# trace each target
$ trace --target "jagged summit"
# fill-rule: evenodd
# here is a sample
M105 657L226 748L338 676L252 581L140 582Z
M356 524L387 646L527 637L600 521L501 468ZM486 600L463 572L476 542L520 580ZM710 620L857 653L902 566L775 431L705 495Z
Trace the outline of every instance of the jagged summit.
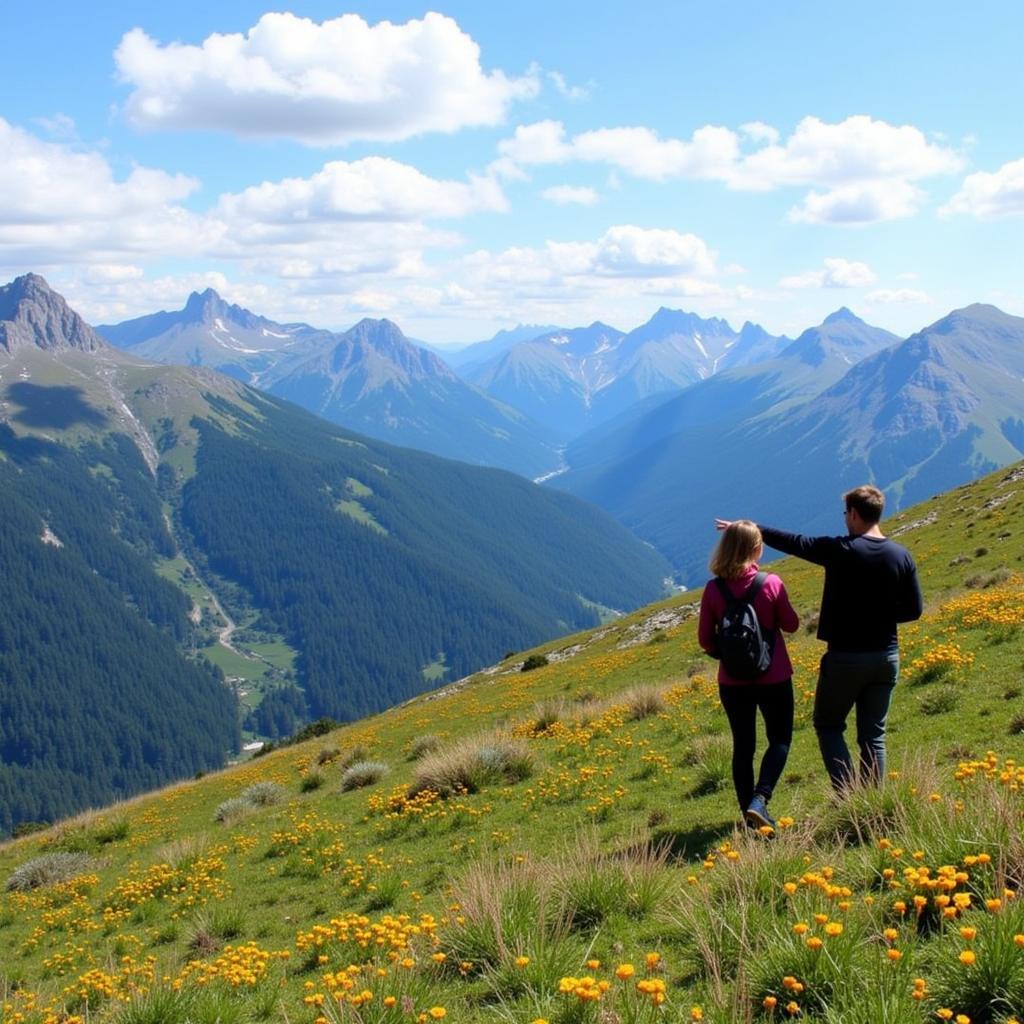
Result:
M826 317L823 322L823 326L838 323L846 323L861 324L865 323L862 319L857 316L847 306L843 306L838 309Z
M91 352L107 348L104 341L83 319L68 306L62 296L52 290L44 278L33 272L14 279L8 284L0 287L0 348L9 353L21 348L33 347L51 351L69 349Z

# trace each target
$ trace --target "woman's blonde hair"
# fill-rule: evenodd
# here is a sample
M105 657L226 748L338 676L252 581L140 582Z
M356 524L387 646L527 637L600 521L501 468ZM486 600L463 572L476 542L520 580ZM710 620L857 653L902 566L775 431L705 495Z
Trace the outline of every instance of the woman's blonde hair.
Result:
M710 559L709 568L713 575L728 579L738 578L755 559L758 551L763 543L761 533L756 524L748 520L738 520L732 522L724 531Z

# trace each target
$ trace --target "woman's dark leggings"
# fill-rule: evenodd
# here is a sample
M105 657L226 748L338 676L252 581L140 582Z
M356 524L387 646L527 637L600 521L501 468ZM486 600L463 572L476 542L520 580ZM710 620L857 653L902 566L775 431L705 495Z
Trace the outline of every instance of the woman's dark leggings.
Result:
M734 785L741 811L745 812L755 793L769 800L786 764L792 738L794 713L794 699L792 679L780 683L719 686L720 699L729 721L733 740L732 773ZM764 720L768 745L762 758L756 786L754 782L753 764L757 739L757 713L759 709Z

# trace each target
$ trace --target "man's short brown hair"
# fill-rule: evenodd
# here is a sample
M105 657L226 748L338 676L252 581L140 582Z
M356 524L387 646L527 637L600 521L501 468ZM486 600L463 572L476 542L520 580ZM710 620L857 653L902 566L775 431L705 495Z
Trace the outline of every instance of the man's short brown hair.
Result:
M880 521L884 509L885 499L883 492L873 485L862 485L845 493L844 499L847 510L855 510L864 522L874 525Z

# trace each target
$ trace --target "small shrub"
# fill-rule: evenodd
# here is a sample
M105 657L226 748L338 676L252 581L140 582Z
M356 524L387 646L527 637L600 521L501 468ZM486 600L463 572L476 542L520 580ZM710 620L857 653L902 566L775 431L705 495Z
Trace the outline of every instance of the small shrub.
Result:
M653 809L648 816L647 822L648 828L655 828L666 823L669 817L667 812L661 809Z
M528 672L548 665L549 661L548 656L541 654L531 654L525 659L521 669L522 672Z
M1024 734L1024 715L1018 715L1013 718L1010 723L1008 729L1008 734L1014 736Z
M340 757L341 751L339 747L332 745L323 747L317 755L316 764L319 766L324 766L329 764Z
M22 892L63 882L87 873L92 869L94 863L91 857L81 852L60 851L41 855L18 866L7 880L6 890Z
M216 809L214 815L215 821L226 825L230 825L251 813L254 809L254 805L249 801L241 797L235 797L222 802Z
M50 826L46 823L42 822L26 821L15 825L12 831L12 838L17 838L43 831Z
M369 786L377 782L389 772L389 767L382 762L366 761L358 761L347 768L341 778L341 791L348 791Z
M275 782L263 781L252 785L242 792L241 799L245 800L255 807L273 806L283 802L287 795L285 788Z
M314 791L320 788L324 783L326 778L324 773L318 768L313 768L305 773L300 780L300 792L304 793Z
M308 724L294 734L287 742L291 744L296 744L306 740L324 735L340 727L342 723L330 718L325 717Z
M434 752L440 748L441 744L441 738L435 734L424 734L413 739L410 745L409 754L409 760L419 760L429 754Z

